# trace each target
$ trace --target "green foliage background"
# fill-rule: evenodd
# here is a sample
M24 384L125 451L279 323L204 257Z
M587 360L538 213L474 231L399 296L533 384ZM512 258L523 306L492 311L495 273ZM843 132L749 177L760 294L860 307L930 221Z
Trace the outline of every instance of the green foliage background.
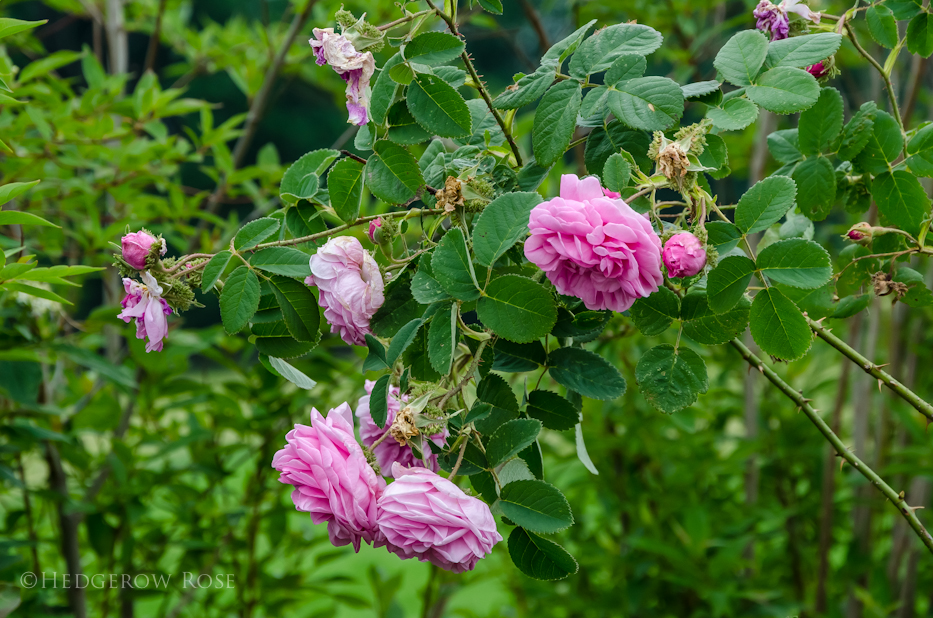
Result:
M9 294L0 296L0 577L0 616L67 615L70 600L62 589L21 588L23 572L65 572L64 554L77 551L85 573L174 574L168 590L86 590L88 616L755 616L921 616L933 611L933 565L895 512L848 465L840 472L823 439L789 401L752 373L731 347L706 348L710 390L698 403L673 415L658 414L635 388L614 402L587 401L583 433L597 476L578 459L573 432L544 431L546 478L564 490L579 522L557 538L580 562L580 573L556 584L529 580L510 565L504 542L470 574L455 576L364 546L359 554L329 545L325 529L295 510L269 462L292 424L306 421L311 406L324 410L362 395L362 349L349 349L331 335L297 365L319 385L305 392L266 371L244 338L225 335L214 295L198 296L207 307L183 315L161 354L151 354L116 317L121 291L112 271L80 276L81 288L53 287L74 306L50 305ZM43 264L110 265L113 240L142 224L164 235L174 253L215 245L238 229L239 220L277 208L279 182L288 164L315 147L353 148L339 76L316 66L305 40L312 26L328 26L340 2L319 1L291 50L243 161L235 166L231 147L293 15L306 5L278 0L134 0L125 4L129 70L112 76L105 24L94 21L94 4L69 0L4 2L3 16L50 21L36 30L3 40L0 75L22 69L8 81L27 107L0 100L0 139L14 151L0 153L0 183L43 179L21 204L61 228L0 227L2 249L26 244ZM500 92L518 71L531 72L545 47L594 17L603 25L638 19L666 35L649 71L685 82L714 78L713 57L732 32L752 26L752 3L526 0L509 3L501 18L470 10L460 16L469 51L494 92ZM841 435L878 471L930 507L933 442L918 415L817 341L810 355L779 370L827 416L841 415ZM932 309L913 310L878 299L837 333L931 400ZM712 185L723 203L731 203L765 172L781 167L762 145L776 118L767 114L745 131L725 133L733 175ZM597 346L635 384L635 363L652 345L626 318L616 318ZM849 46L838 55L847 118L864 102L882 100L881 84ZM917 120L931 117L931 65L906 54L893 79ZM234 575L233 589L184 589L180 581L184 572ZM344 3L377 24L399 16L391 1ZM555 195L560 172L583 173L583 146L554 168L541 193ZM859 218L837 212L819 232L827 243ZM144 76L151 34L162 10L161 36L150 74ZM210 195L221 176L228 182L227 198L210 213ZM831 543L820 543L820 525L828 512L833 520ZM826 609L817 611L820 584L826 584ZM529 127L534 114L524 110L516 122ZM836 478L833 492L824 490L828 472ZM930 280L928 263L916 268Z

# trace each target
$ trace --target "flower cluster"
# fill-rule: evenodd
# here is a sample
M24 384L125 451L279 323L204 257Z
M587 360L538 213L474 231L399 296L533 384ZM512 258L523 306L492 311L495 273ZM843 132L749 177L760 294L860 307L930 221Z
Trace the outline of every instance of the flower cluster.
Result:
M772 41L788 38L790 29L789 13L793 12L803 18L818 24L821 18L821 13L813 11L799 0L784 0L776 5L768 0L761 0L754 10L753 15L756 19L756 28L769 35Z
M299 511L308 512L315 524L327 522L329 538L335 546L352 544L358 552L362 541L386 548L404 559L415 558L454 572L472 570L478 560L486 556L501 539L488 506L478 499L468 496L450 481L425 468L408 468L397 460L389 462L391 474L395 481L388 485L367 462L366 455L354 436L351 410L345 402L324 417L314 408L311 412L311 426L298 425L286 435L287 445L275 454L272 465L280 472L280 482L293 485L292 500Z
M349 236L333 237L310 258L311 275L304 281L309 285L319 287L319 303L325 310L324 315L331 327L331 332L339 334L345 342L351 345L365 345L365 335L370 333L370 319L384 302L384 283L377 263L356 238Z
M589 310L609 309L620 312L628 310L637 299L646 297L658 290L663 280L661 269L661 240L645 216L636 212L622 199L609 196L594 176L581 179L574 175L562 175L559 196L539 204L532 210L528 226L531 234L524 244L525 256L544 271L559 293L580 298Z

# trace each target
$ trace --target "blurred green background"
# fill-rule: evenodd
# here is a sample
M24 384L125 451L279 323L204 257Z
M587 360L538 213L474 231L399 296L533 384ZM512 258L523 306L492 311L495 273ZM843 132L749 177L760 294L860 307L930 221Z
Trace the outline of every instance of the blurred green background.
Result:
M544 432L545 477L566 492L578 523L556 539L581 561L579 574L557 583L531 581L513 569L504 542L471 573L456 576L364 546L360 553L328 544L326 530L295 511L270 462L293 423L306 422L311 405L323 411L363 395L362 354L331 335L296 365L320 384L308 393L268 373L245 340L223 333L214 296L198 297L207 306L175 318L163 353L146 355L132 328L115 319L122 290L112 270L85 276L80 288L55 287L73 306L12 295L0 299L0 616L188 616L488 617L923 616L933 612L933 563L890 506L849 467L841 468L816 429L727 346L705 351L711 391L692 407L669 417L653 411L635 388L612 403L587 402L583 424L586 447L600 475L591 475L578 460L572 433ZM1 15L49 23L2 41L0 71L24 105L0 101L0 136L13 152L0 152L0 183L43 180L17 207L53 220L60 228L0 228L0 249L24 247L44 264L107 264L123 230L144 225L168 239L170 255L222 246L244 218L268 212L277 206L277 184L290 161L315 148L353 148L353 128L345 123L344 84L332 70L315 65L306 41L313 26L328 27L341 2L271 0L4 0ZM593 18L600 26L632 20L652 26L666 37L647 72L686 82L716 78L711 59L734 31L754 27L751 1L669 0L506 0L502 17L460 7L467 48L495 94L510 84L514 73L532 71L545 48ZM818 341L806 359L777 369L829 418L839 419L841 435L891 483L930 506L933 440L917 415ZM933 313L879 301L835 331L926 397L932 399ZM780 126L765 112L746 132L725 134L733 176L712 182L722 204L733 203L749 184L777 166L762 137ZM62 589L22 586L23 573L67 573L77 563L84 574L172 574L168 587ZM832 83L844 94L848 114L866 100L881 100L881 83L845 45L836 60L844 73ZM932 69L905 54L893 78L915 121L930 118ZM634 364L651 344L619 315L597 345L634 384ZM238 149L251 102L257 99L292 22L309 10L250 138ZM391 0L345 1L344 7L381 24L401 15ZM583 147L557 165L540 191L555 195L560 173L583 173ZM856 218L839 211L817 228L817 240L833 244ZM233 576L234 587L185 588L184 572ZM524 110L517 120L525 151L533 112ZM226 198L210 204L217 182L226 183ZM814 6L838 14L849 6ZM367 215L385 206L364 204Z

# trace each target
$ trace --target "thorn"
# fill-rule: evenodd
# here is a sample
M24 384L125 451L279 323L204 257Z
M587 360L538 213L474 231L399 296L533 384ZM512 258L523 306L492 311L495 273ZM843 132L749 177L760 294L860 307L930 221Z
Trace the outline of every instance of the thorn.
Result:
M764 374L763 365L758 365L757 368L761 374Z
M905 493L902 489L902 491L900 491L898 495L899 499L903 500L905 497Z
M882 387L883 381L880 379L877 380L877 381L879 392L880 394L882 391Z
M922 506L916 506L912 507L908 506L906 508L912 512L920 509L924 509L926 507Z
M884 363L884 364L877 365L879 364L874 365L874 368L879 370L891 364L889 363Z

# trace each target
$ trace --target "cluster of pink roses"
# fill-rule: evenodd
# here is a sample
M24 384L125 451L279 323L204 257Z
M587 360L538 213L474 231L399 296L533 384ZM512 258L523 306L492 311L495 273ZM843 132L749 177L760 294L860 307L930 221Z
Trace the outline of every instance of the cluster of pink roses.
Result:
M155 243L161 243L160 255L164 255L166 251L165 242L144 231L126 234L121 241L123 258L129 266L139 271L142 283L129 278L122 278L126 295L121 302L123 311L117 316L128 323L136 319L138 339L148 339L145 352L162 351L163 341L168 331L167 316L172 313L172 309L162 297L163 289L147 269L147 259Z
M626 311L637 299L646 297L658 290L663 280L661 268L662 258L670 277L694 276L706 265L706 253L698 239L688 232L673 236L662 251L662 243L647 217L635 211L615 193L602 188L597 177L579 178L575 175L562 175L559 196L536 206L531 212L528 226L531 234L524 244L525 256L544 271L559 293L580 298L588 309Z
M454 484L431 469L405 466L406 461L414 463L410 447L405 446L396 451L399 458L391 461L383 454L393 481L390 485L368 463L362 448L354 436L352 413L348 404L343 403L323 417L315 408L311 412L311 426L298 425L286 435L287 445L275 454L272 465L280 472L280 482L293 485L292 500L299 511L308 512L315 524L326 522L330 540L336 547L351 544L357 552L363 541L387 549L404 559L416 558L456 573L472 570L478 560L490 553L494 545L502 540L488 506L478 499L468 496ZM401 405L392 394L396 409Z

